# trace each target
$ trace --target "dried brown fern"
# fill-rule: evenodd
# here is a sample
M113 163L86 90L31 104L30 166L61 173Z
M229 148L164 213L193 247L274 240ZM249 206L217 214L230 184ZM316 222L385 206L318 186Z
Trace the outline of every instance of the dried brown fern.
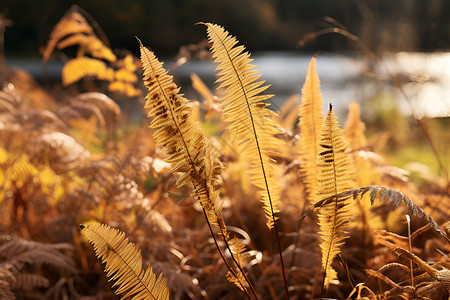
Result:
M96 223L80 225L81 233L87 237L89 241L93 246L97 257L100 258L105 265L105 274L112 280L116 280L113 286L119 286L115 293L118 294L126 294L121 298L131 297L131 299L169 299L169 292L166 279L160 274L157 278L150 265L146 270L142 266L142 257L139 251L133 243L129 242L124 233L103 224Z
M75 265L72 259L66 255L63 251L72 250L72 246L68 244L48 244L17 238L13 238L10 236L1 236L0 240L6 241L0 244L0 299L16 299L14 293L18 291L31 290L38 288L44 288L49 286L50 281L42 271L51 267L54 272L59 272L61 276L75 273Z

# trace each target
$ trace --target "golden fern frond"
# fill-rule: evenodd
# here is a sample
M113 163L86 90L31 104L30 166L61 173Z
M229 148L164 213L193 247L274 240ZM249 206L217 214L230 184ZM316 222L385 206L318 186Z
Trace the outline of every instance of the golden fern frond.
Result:
M228 241L230 245L230 249L232 253L232 254L237 260L237 264L242 268L245 264L247 260L247 256L246 253L244 253L246 249L244 244L237 238L235 237ZM243 291L245 291L245 287L241 284L246 281L246 276L247 275L242 272L237 272L233 273L229 270L226 276L227 280L233 283Z
M138 89L132 84L128 82L122 81L113 81L108 84L108 90L112 92L119 92L127 96L128 97L136 97L142 95L142 90Z
M228 248L234 245L229 239L229 235L222 217L222 205L217 184L223 168L213 147L201 131L199 122L194 122L191 113L191 107L187 105L187 100L182 95L178 94L180 89L173 83L173 79L162 66L153 53L146 48L140 42L141 59L144 71L144 84L148 89L146 108L150 108L149 117L153 117L149 126L158 130L153 135L157 145L161 147L169 156L166 161L172 164L172 172L181 174L176 184L180 186L190 182L194 185L193 194L202 207L208 222L212 224L218 229ZM233 259L239 268L238 272L232 272L239 288L245 290L241 275L245 278L243 271L243 261L240 257L241 252L232 253Z
M77 12L72 10L67 13L55 26L50 35L50 38L46 47L44 51L43 58L42 62L45 64L48 60L55 47L60 40L66 36L73 34L79 33L88 34L92 34L93 30L86 20L82 15Z
M71 59L65 64L62 70L62 82L64 86L69 85L87 76L93 76L98 79L112 81L114 80L114 70L106 66L106 65L103 61L86 57L81 57L79 58Z
M116 57L110 48L106 46L103 42L94 35L86 35L81 33L77 33L67 37L63 40L59 41L57 48L59 49L63 49L70 46L77 45L80 47L79 56L82 56L85 52L89 54L93 57L106 60L111 62L116 61Z
M169 156L165 161L173 164L172 171L181 174L177 182L178 187L192 181L194 188L194 194L200 203L209 207L214 206L214 212L211 217L216 214L221 216L221 206L218 191L214 189L222 171L222 166L215 151L202 132L199 123L193 121L190 114L191 109L183 95L178 94L180 89L173 82L172 78L162 66L153 53L141 44L141 59L144 70L144 83L148 90L146 107L151 109L148 116L153 118L149 126L158 130L153 134L157 145L161 147ZM215 225L223 229L224 225L214 217L211 221Z
M352 188L353 166L350 157L345 152L347 144L343 136L343 132L340 128L336 117L330 105L320 136L321 138L319 142L321 149L318 156L317 162L319 174L318 175L317 198L328 197ZM320 229L320 233L323 239L320 245L322 252L322 266L325 272L324 281L324 287L327 289L329 282L337 277L336 272L331 265L335 257L340 253L340 249L347 237L344 228L350 220L349 207L350 197L345 198L336 198L326 205L322 205L318 213Z
M439 226L430 215L429 215L421 208L417 205L406 195L396 190L383 186L368 185L363 187L351 189L324 198L314 204L302 215L301 220L305 217L310 209L319 209L330 204L338 199L346 199L351 196L355 199L360 196L361 200L365 193L369 195L372 206L376 198L383 202L388 202L394 204L394 209L398 207L403 203L408 208L412 215L426 219L431 227L438 232L450 243L450 240L446 234L441 230Z
M360 105L356 102L351 102L349 105L349 110L348 114L347 121L344 128L345 137L349 144L349 148L353 150L357 150L367 146L367 141L365 135L364 136L365 125L360 118Z
M106 275L112 280L116 281L113 286L118 286L115 294L127 293L121 299L129 297L132 299L169 299L169 292L166 279L160 274L157 278L150 265L145 271L142 266L142 257L140 252L133 243L129 242L124 233L107 225L96 223L89 224L80 225L81 232L89 241L93 245L96 256L102 260L102 263L106 263L105 270Z
M239 151L242 157L248 160L250 167L249 173L251 182L262 190L259 191L267 219L267 226L272 229L277 218L280 188L278 180L277 168L271 156L276 155L281 142L274 135L280 132L277 125L271 117L274 113L266 108L270 104L263 102L272 96L261 94L269 87L263 85L265 81L257 81L261 77L251 64L250 53L244 52L244 46L235 46L239 42L220 26L209 23L201 23L207 26L208 38L212 44L211 51L216 63L218 63L217 72L219 88L223 90L223 118L228 124L227 131L237 139Z
M319 146L319 135L321 126L323 122L322 109L323 111L323 102L320 87L320 80L316 70L316 55L311 60L309 65L307 74L304 85L302 89L302 102L299 114L300 140L298 144L298 150L301 161L301 171L303 174L307 190L307 199L309 203L312 203L316 194L317 186L317 181L319 170L316 161L318 155L321 150Z
M378 180L380 176L379 172L372 164L364 155L368 152L364 151L367 146L367 141L364 133L365 129L365 124L362 122L360 117L361 113L360 105L356 102L351 102L349 105L349 110L346 123L344 127L344 134L349 146L355 169L355 183L359 186L363 186L372 184ZM361 227L364 231L369 232L371 228L381 227L381 219L372 212L370 203L365 201L357 201L352 204L355 213L361 222L352 222L352 226Z

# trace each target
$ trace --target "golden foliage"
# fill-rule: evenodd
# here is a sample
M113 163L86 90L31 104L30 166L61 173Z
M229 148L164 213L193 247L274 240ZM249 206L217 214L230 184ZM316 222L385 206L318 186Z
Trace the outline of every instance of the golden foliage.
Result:
M106 263L105 270L106 275L112 280L116 281L113 286L119 286L115 293L117 294L126 293L121 299L129 297L132 299L169 299L169 291L167 285L167 280L160 274L158 279L150 266L145 270L142 266L142 257L140 252L133 243L129 242L124 233L107 225L96 223L80 225L81 233L86 236L89 241L93 246L97 257L102 260L102 263Z
M84 17L76 11L72 10L67 12L65 16L59 21L50 34L50 38L46 47L44 51L43 58L42 62L45 64L48 60L55 47L60 40L65 37L72 34L85 34L89 35L93 34L93 30Z
M81 14L72 8L58 23L53 30L47 46L44 53L42 62L45 64L56 46L59 50L74 46L78 46L78 51L77 58L69 60L64 66L62 72L62 81L64 86L72 84L86 77L93 77L100 80L105 80L109 82L108 89L112 92L119 92L129 97L134 97L139 96L143 93L133 85L138 81L135 72L138 67L136 61L132 55L128 54L122 59L118 59L111 49L102 42L95 34L92 28Z
M345 137L349 144L349 148L353 150L359 150L367 146L367 141L365 135L364 136L365 125L360 118L361 113L360 106L357 102L351 102L349 105L349 110L346 123L344 129Z
M317 191L317 180L319 172L319 168L316 163L317 156L321 150L319 146L319 136L320 130L323 120L322 112L323 108L323 102L320 87L320 80L316 70L316 57L313 57L310 62L304 85L302 89L302 102L299 113L299 124L301 137L298 146L299 156L301 160L301 171L303 175L307 190L307 201L312 204Z
M114 70L108 67L103 61L86 57L79 57L81 58L70 59L64 66L62 72L62 81L64 86L70 85L79 80L83 78L88 76L92 76L98 79L112 81L114 78Z
M29 184L35 188L39 188L51 198L49 201L57 201L57 192L61 184L59 176L47 165L39 165L31 162L28 155L24 153L19 154L7 151L0 148L0 183L0 203L3 201L8 193L13 193L22 188L26 188Z
M336 195L353 187L353 166L350 157L345 152L347 144L343 136L343 132L340 128L331 106L327 114L324 125L321 130L319 144L321 149L317 161L319 173L316 199L320 199ZM341 252L341 247L344 243L344 239L348 237L344 230L350 219L349 209L350 197L340 198L335 197L329 204L321 206L318 213L320 229L320 233L322 237L322 241L320 245L322 252L322 266L324 270L324 287L327 288L331 280L335 279L337 276L336 272L331 265L334 259Z
M78 57L83 56L85 52L93 57L113 62L117 59L109 47L108 47L94 35L87 35L78 33L70 36L59 42L57 46L58 49L63 49L71 46L78 45L79 47Z
M215 101L214 102L214 97L210 90L200 78L197 74L193 73L190 76L192 82L192 86L204 99L209 105L212 105Z
M276 124L271 117L274 113L266 108L269 104L263 102L272 96L261 94L269 87L263 85L265 81L257 81L260 77L251 64L250 54L244 51L244 46L235 46L239 42L220 26L206 22L209 41L213 44L211 50L215 62L219 64L217 68L217 80L220 84L219 88L223 90L222 98L223 102L223 119L229 123L227 131L237 139L240 155L248 160L250 165L249 175L251 182L262 190L259 191L267 219L267 228L273 228L277 218L280 188L277 178L279 178L272 156L280 156L277 152L281 142L274 135L280 132Z
M191 109L187 104L187 99L178 94L179 88L173 83L172 76L167 75L167 71L162 66L153 53L141 45L141 58L144 70L144 83L148 90L146 108L151 108L148 116L153 118L149 127L158 129L154 134L155 142L169 155L166 161L172 164L172 172L181 174L176 185L181 186L191 181L194 186L194 196L204 206L211 207L214 212L211 216L211 223L223 229L225 225L216 218L221 215L221 204L218 192L215 188L218 178L222 171L222 164L218 161L217 154L200 129L200 125L192 120L190 115Z
M150 108L149 117L153 117L149 126L158 130L153 135L157 145L161 147L169 156L166 161L172 164L172 172L181 174L176 185L181 186L190 182L194 185L193 196L200 203L209 222L217 228L228 247L239 249L231 254L240 271L229 270L231 275L227 278L233 278L233 282L241 289L245 291L244 282L245 276L242 271L244 260L242 256L242 251L244 247L238 239L229 240L229 235L222 217L222 209L223 203L219 196L218 181L223 168L213 147L204 135L200 128L200 124L193 120L190 107L187 100L178 93L179 89L173 82L172 78L162 66L153 53L140 44L141 59L144 70L144 83L148 90L146 108Z

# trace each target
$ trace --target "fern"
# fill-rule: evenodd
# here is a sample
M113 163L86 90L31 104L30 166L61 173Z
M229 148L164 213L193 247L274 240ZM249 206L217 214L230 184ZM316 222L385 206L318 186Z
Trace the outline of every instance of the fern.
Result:
M318 156L317 163L319 172L318 176L317 197L327 197L344 191L352 187L352 183L353 167L349 156L345 152L346 146L346 142L343 136L343 132L340 128L336 117L330 105L321 134L320 144L321 150ZM327 289L329 282L338 276L331 265L335 257L340 253L340 249L348 235L343 230L350 220L349 209L349 197L343 198L336 198L325 205L321 206L318 215L319 219L320 231L323 240L320 245L322 252L322 266L325 272L324 279L324 288Z
M364 136L365 125L360 118L361 111L360 106L357 102L351 102L349 105L349 110L346 124L344 130L346 138L349 144L349 148L354 151L359 150L367 146L367 141L365 135Z
M307 199L309 203L312 203L316 194L317 186L317 179L319 171L316 162L316 160L320 150L319 143L319 138L320 128L323 122L322 110L323 108L323 102L320 87L320 81L316 69L316 57L313 57L310 62L304 85L302 89L302 102L299 114L299 123L301 138L298 144L298 149L301 162L301 170L304 176L304 180L307 190Z
M43 61L44 65L48 60L55 47L60 40L65 37L72 34L86 34L88 35L93 34L93 30L86 20L81 14L74 10L70 10L57 24L52 31L47 45L44 51L43 57Z
M205 207L210 207L214 213L209 216L212 223L220 229L226 228L221 218L221 205L218 191L214 189L222 171L222 166L217 157L216 153L203 134L200 129L200 125L192 120L190 114L191 109L187 104L187 99L178 94L179 89L173 82L171 76L167 75L167 71L163 69L161 64L152 53L141 44L141 58L144 70L144 83L148 89L146 108L150 108L149 117L153 117L149 126L158 130L153 134L157 145L161 147L170 156L165 160L173 165L172 172L181 174L176 184L180 186L192 182L195 188L194 193L197 200Z
M217 228L231 254L232 258L240 271L236 272L229 266L224 257L223 259L230 271L228 278L234 278L233 282L247 294L244 284L244 278L254 293L253 287L243 271L242 243L237 239L230 240L222 215L222 203L217 186L218 179L222 172L222 166L215 151L200 129L200 125L192 119L191 109L187 104L187 99L178 94L179 89L173 82L172 78L162 66L153 53L140 44L141 58L144 70L144 83L148 90L146 108L150 108L149 117L153 117L149 127L158 129L153 135L156 142L169 156L166 161L172 164L172 172L181 174L176 185L181 186L190 182L194 185L193 194L202 207L208 222ZM240 249L234 252L233 249Z
M270 229L274 228L277 241L286 296L289 300L289 295L277 225L280 187L278 180L280 175L271 156L280 156L276 151L282 142L273 135L280 132L276 123L269 117L275 114L266 108L269 104L262 102L272 97L268 95L260 95L269 87L263 85L265 81L257 81L260 77L250 64L251 60L248 52L243 53L244 46L236 46L238 40L227 33L221 26L209 23L201 23L207 26L208 38L212 44L211 49L212 55L218 65L217 70L217 80L220 84L219 89L223 89L223 119L229 123L227 130L229 134L235 135L238 143L238 148L243 158L247 159L250 167L248 171L251 182L258 187L267 220L266 226Z
M355 170L355 181L358 186L364 186L372 184L378 181L380 177L378 170L374 168L372 163L364 156L367 152L361 151L367 149L367 141L364 134L365 128L365 124L361 121L360 114L361 114L360 105L356 102L351 102L349 105L349 110L346 123L344 127L344 131L345 137L348 143L352 158L354 162ZM371 228L381 227L380 217L376 217L370 209L370 203L359 201L354 203L353 207L356 215L358 214L359 222L352 222L352 226L359 226L368 234ZM371 242L367 238L366 242Z
M86 236L94 248L96 256L101 259L103 263L106 263L105 270L106 275L112 280L117 280L113 286L119 286L115 293L117 294L126 293L121 299L129 297L132 299L169 299L169 292L166 279L161 275L157 278L150 265L145 271L142 266L142 258L140 252L133 243L129 242L124 233L103 224L94 223L90 224L80 225L81 233Z
M265 81L257 81L260 77L250 64L251 60L248 52L243 53L244 46L236 46L237 40L220 26L206 22L209 40L212 44L212 54L218 64L217 71L218 80L220 84L219 89L223 89L223 119L229 123L227 130L238 138L238 146L242 157L248 159L250 166L250 180L261 189L260 193L266 216L268 228L273 228L277 218L279 199L279 186L275 166L271 156L279 154L273 151L279 147L280 141L273 135L279 133L276 123L270 118L274 113L266 108L269 104L262 102L272 97L268 95L260 95L269 87L263 85Z
M62 81L64 86L72 84L77 81L83 78L88 76L92 76L98 79L111 81L114 80L114 70L108 67L103 61L86 57L79 57L81 58L72 59L67 62L64 66L62 72Z
M84 55L84 53L87 53L93 57L113 62L117 59L113 53L110 48L105 45L94 35L88 35L77 33L66 38L58 43L57 48L62 49L72 46L76 45L80 46L78 55L79 57Z
M60 251L73 250L72 246L64 243L56 244L48 244L17 238L13 238L7 235L0 235L0 299L16 299L12 291L27 290L32 290L36 288L49 287L50 279L43 275L42 271L48 270L50 265L53 272L69 274L75 273L75 265L73 259Z
M431 227L438 232L450 243L450 240L446 234L441 230L439 226L430 215L429 215L421 208L417 205L406 195L396 190L383 186L370 185L358 188L350 189L322 199L311 206L308 209L302 216L300 220L304 219L310 209L319 209L330 204L338 199L344 199L352 196L354 200L359 197L361 198L366 194L368 194L372 206L376 198L383 202L393 203L394 209L398 207L403 203L408 208L412 215L426 219Z

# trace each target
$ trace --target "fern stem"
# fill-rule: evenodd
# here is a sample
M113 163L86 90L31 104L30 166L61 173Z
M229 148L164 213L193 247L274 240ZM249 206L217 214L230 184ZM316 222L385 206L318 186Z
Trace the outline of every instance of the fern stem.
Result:
M212 236L216 247L223 261L234 277L238 279L238 277L234 270L233 269L229 264L225 258L219 245L218 244L212 228L210 222L208 218L205 210L203 206L202 205L202 210L203 212L210 231L211 235ZM247 290L244 285L240 282L239 282L242 288L248 299L251 299L250 295L249 295ZM232 252L229 250L231 254L232 258L233 257ZM227 245L229 244L227 243L226 243Z
M205 215L206 222L208 225L209 231L210 231L217 249L223 261L234 277L239 280L239 278L236 273L227 261L221 250L219 245L217 242L216 237L212 228L205 210L202 205L203 214ZM259 299L253 286L245 273L237 262L236 259L233 254L227 240L222 232L222 234L224 237L223 239L227 248L230 253L231 257L236 265L242 273L242 274L247 282L252 292L255 297L255 299ZM251 299L250 295L249 295L247 290L244 285L240 281L239 283L248 299Z
M104 241L108 246L109 251L113 252L120 258L124 265L126 265L134 275L135 278L139 281L141 286L147 291L149 295L151 295L153 299L157 300L157 298L152 294L152 290L143 282L141 277L140 274L135 274L134 270L114 248L110 244L107 239L106 239L101 235L98 232L94 231L91 227L86 229L90 230L96 234L99 238L100 239ZM79 226L81 230L87 228L83 225Z

